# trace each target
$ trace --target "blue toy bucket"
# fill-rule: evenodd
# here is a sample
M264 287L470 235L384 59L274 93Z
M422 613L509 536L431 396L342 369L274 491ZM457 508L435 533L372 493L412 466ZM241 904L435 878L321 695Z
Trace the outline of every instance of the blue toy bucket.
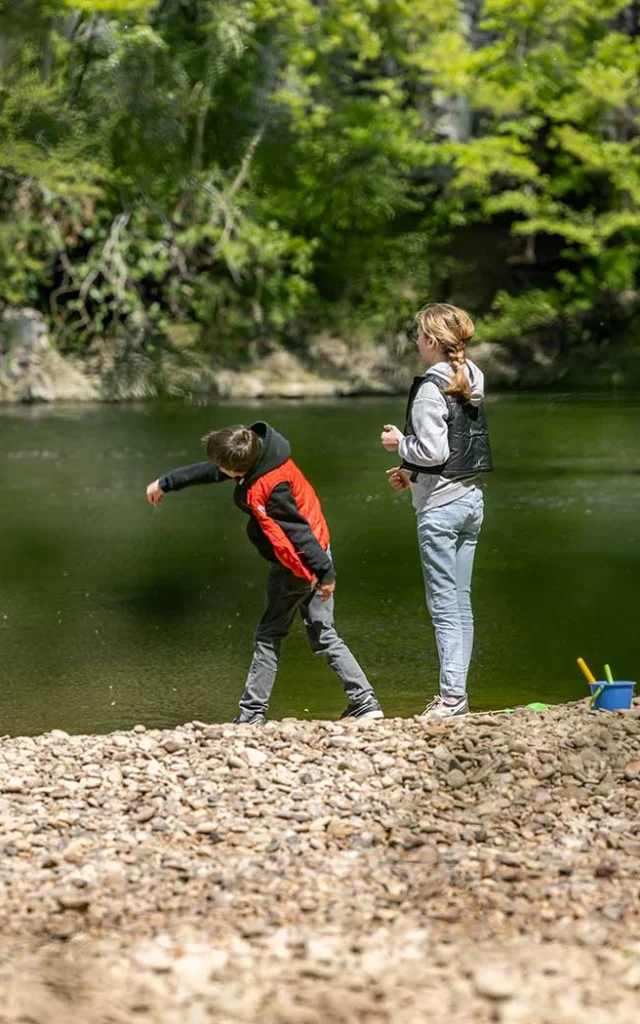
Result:
M610 683L599 681L588 684L593 698L598 690L602 690L595 698L592 705L593 709L608 710L630 709L634 693L635 682L621 681Z

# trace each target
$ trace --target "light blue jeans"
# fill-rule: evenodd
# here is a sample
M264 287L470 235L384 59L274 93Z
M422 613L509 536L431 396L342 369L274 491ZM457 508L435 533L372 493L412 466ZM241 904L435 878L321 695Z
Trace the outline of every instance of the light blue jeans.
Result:
M473 647L474 625L470 596L473 565L477 543L483 519L483 492L475 486L465 495L443 506L419 513L417 517L419 546L424 577L427 604L434 628L440 663L440 693L442 697L465 696L467 676Z

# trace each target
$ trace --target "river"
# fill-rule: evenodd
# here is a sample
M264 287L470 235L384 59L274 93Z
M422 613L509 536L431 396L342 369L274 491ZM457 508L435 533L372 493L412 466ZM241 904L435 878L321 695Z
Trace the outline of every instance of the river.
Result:
M424 601L411 501L387 487L384 470L395 463L377 442L382 423L403 421L403 399L357 399L318 403L194 406L180 405L2 408L0 523L3 545L0 609L3 678L0 690L0 734L34 734L57 727L73 732L102 732L141 724L164 727L191 720L222 721L233 717L251 655L252 633L261 612L267 567L244 536L245 519L234 507L228 485L200 487L169 496L158 510L145 503L145 485L164 471L201 458L200 435L228 423L266 419L292 440L294 456L319 492L329 522L338 576L336 623L372 679L388 716L418 714L437 688L437 657ZM487 479L485 524L479 545L474 582L477 640L469 683L472 708L497 708L535 700L557 702L581 698L587 690L574 662L582 654L600 677L606 660L618 679L633 679L638 668L637 617L640 570L640 527L638 514L640 403L636 399L554 395L499 396L488 404L496 469ZM286 642L272 701L272 717L337 717L345 705L341 689L323 661L309 654L301 625Z

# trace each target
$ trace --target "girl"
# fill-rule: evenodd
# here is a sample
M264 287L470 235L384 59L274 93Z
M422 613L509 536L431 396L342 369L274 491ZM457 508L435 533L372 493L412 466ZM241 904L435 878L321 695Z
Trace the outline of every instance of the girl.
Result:
M469 713L466 684L473 643L473 621L470 592L474 556L483 518L483 495L478 483L478 474L493 469L484 405L484 379L481 370L465 357L465 347L474 333L474 323L464 311L452 305L439 303L425 306L416 316L418 350L428 372L415 378L410 391L404 433L393 425L385 425L380 439L384 449L401 454L403 464L388 471L389 483L398 492L410 487L417 516L419 545L428 607L433 622L440 661L440 692L428 705L422 717L441 718Z

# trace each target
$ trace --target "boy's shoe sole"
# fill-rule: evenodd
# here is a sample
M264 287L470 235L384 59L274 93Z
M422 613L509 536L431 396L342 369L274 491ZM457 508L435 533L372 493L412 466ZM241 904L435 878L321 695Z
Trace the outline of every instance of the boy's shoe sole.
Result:
M257 714L249 717L239 716L233 720L233 724L262 725L266 724L266 716Z

